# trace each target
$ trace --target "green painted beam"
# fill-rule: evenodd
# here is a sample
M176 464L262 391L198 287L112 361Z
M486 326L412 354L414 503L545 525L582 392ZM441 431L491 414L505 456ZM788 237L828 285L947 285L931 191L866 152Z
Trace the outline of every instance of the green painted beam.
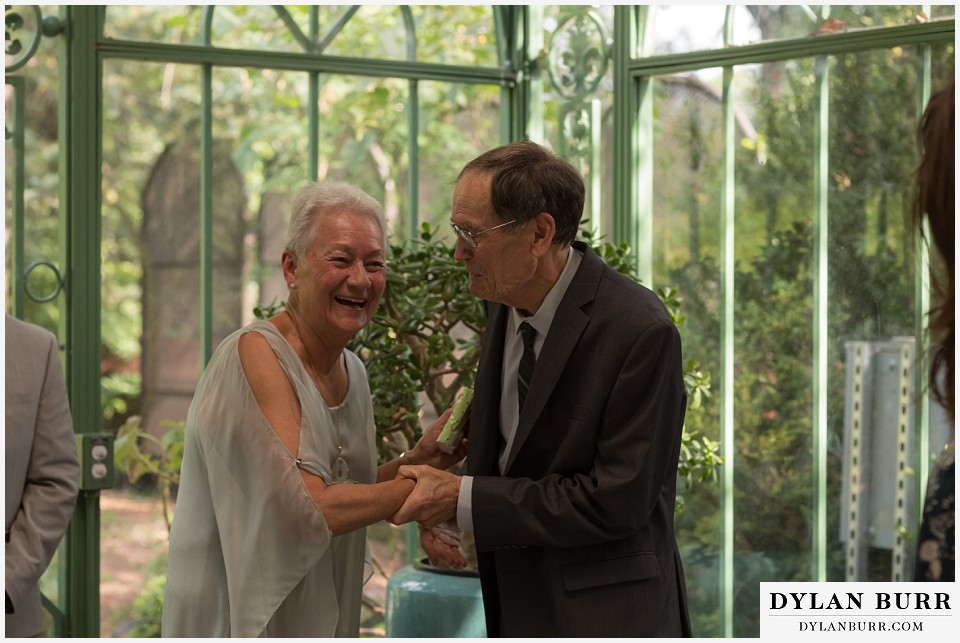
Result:
M513 110L522 117L522 128L517 138L525 138L541 143L545 142L543 75L543 59L538 55L544 50L543 17L545 8L541 5L531 5L518 12L521 18L521 32L524 36L522 49L518 51L518 68L523 70L522 90L517 94Z
M413 240L418 239L419 223L419 107L419 81L411 78L408 82L408 99L406 108L408 127L407 147L408 153L407 192L408 198L406 238ZM413 62L417 60L417 45L416 24L409 6L403 5L401 9L405 29L407 60Z
M640 184L647 192L651 187L650 176L645 179L636 177L637 158L640 148L637 139L637 129L640 118L637 112L640 96L639 84L629 75L629 67L633 58L638 52L637 8L618 4L614 9L613 76L614 89L613 102L614 128L613 139L613 197L612 201L613 217L611 242L616 243L632 243L636 238L636 195ZM649 7L640 7L639 11L646 17ZM647 148L651 147L652 141L648 140Z
M815 65L817 84L816 98L817 102L814 157L813 250L813 338L812 391L813 395L812 422L812 467L813 483L811 581L826 582L827 526L827 447L829 441L827 403L831 393L828 373L829 269L828 251L829 217L828 199L829 185L829 104L830 100L829 83L830 62L828 56L818 56Z
M504 81L517 81L516 75L504 69L474 67L390 60L380 60L324 55L315 55L287 52L241 50L199 45L179 45L113 40L106 40L98 45L102 57L189 64L209 64L215 66L301 71L311 71L375 77L383 77L483 84L498 84Z
M212 356L213 346L213 192L213 136L212 132L213 114L212 79L213 69L211 65L206 64L202 66L201 80L200 185L199 250L200 348L201 364L206 365Z
M25 285L24 281L25 259L25 235L24 228L25 206L24 196L25 186L25 128L24 119L25 97L25 78L21 76L7 76L5 80L12 87L14 114L12 137L13 153L11 197L12 240L9 246L11 271L9 289L13 316L22 319L24 314Z
M317 181L319 172L319 140L320 136L319 113L319 89L320 85L319 72L309 72L308 87L308 158L307 177L309 181ZM320 31L319 18L319 8L315 5L311 5L309 9L310 25L310 40L315 43Z
M914 374L914 391L926 391L928 387L930 363L930 343L927 312L930 307L932 285L930 279L929 263L930 259L928 244L922 241L931 239L929 223L925 218L923 224L923 240L915 238L916 257L915 298L915 354L916 366ZM928 455L931 449L930 438L930 409L931 399L929 394L914 396L918 400L915 406L915 433L918 437L917 443L917 478L916 491L917 525L921 522L927 482L930 474L931 463ZM921 120L932 93L932 48L927 46L922 49L918 102L917 123ZM924 5L923 10L930 16L930 5Z
M733 626L735 601L735 495L736 439L734 410L735 344L734 340L736 303L735 288L736 257L735 252L735 160L736 148L735 107L733 103L733 91L734 73L732 67L724 67L723 72L722 106L723 166L723 178L721 202L722 237L721 258L721 353L720 358L722 374L720 385L720 441L724 463L721 469L721 522L722 528L720 552L720 611L722 635L729 638L734 636Z
M60 189L65 264L66 310L62 321L67 349L65 355L66 380L75 430L79 433L100 431L102 414L100 404L100 316L101 294L100 268L102 103L102 61L97 55L96 43L101 32L101 12L94 6L67 6L61 8L61 16L67 28L60 42L60 78L59 115L61 184ZM99 491L81 491L67 535L67 597L68 637L99 637L99 518Z
M671 74L711 67L744 65L779 61L819 55L834 55L895 46L924 45L955 41L955 23L954 19L930 21L926 23L874 28L820 35L798 39L772 41L717 50L710 50L636 59L630 62L630 74L636 76Z

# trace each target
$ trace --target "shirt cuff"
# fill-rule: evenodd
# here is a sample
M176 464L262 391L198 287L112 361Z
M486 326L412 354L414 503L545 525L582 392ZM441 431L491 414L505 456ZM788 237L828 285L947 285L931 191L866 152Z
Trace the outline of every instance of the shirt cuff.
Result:
M457 526L462 531L466 531L473 532L472 507L472 492L473 476L463 475L461 481L457 506Z

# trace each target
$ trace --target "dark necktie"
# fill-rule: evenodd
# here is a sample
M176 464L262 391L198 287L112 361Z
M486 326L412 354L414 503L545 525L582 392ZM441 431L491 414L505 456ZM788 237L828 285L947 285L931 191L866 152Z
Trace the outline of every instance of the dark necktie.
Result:
M519 408L519 412L522 413L524 402L534 370L536 359L534 344L536 337L536 331L528 322L522 322L519 329L522 336L524 347L523 353L519 363L517 384Z

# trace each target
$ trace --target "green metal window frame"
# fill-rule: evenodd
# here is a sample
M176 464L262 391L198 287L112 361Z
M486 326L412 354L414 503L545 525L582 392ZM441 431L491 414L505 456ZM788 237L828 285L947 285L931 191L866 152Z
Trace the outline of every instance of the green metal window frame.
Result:
M203 364L212 353L212 103L211 76L215 67L252 67L308 72L310 87L308 179L317 177L320 123L316 100L321 72L408 79L413 108L409 111L411 173L408 180L412 212L417 213L417 94L419 80L496 84L501 87L500 140L543 139L542 84L536 60L543 45L542 6L492 6L500 65L495 69L417 62L410 8L400 8L407 35L407 61L375 60L329 55L322 53L352 14L348 9L326 34L321 34L317 7L311 7L309 32L303 34L283 7L275 9L305 51L299 53L241 50L218 47L211 42L212 6L204 9L202 45L176 45L105 38L106 6L63 6L59 22L67 27L59 36L60 95L62 242L64 297L59 299L68 389L77 433L98 432L100 425L100 250L102 98L103 62L112 58L197 65L202 69L201 144L201 343ZM722 204L720 421L722 453L727 464L721 470L722 526L720 588L723 637L733 636L734 484L733 368L734 364L734 97L736 66L814 56L818 61L819 105L815 161L814 298L813 452L814 544L810 554L811 580L826 581L827 529L826 323L827 319L827 124L829 113L829 56L896 46L920 46L924 52L919 111L931 93L931 46L955 40L955 20L949 19L732 47L733 6L726 8L723 49L651 57L652 14L648 5L618 5L614 8L613 241L628 243L640 259L639 273L644 283L653 283L653 148L642 143L653 139L653 82L658 76L713 67L723 68L722 117L724 147ZM66 541L66 612L47 602L55 618L58 635L99 637L99 491L82 491ZM22 220L23 214L23 128L15 127L12 143L15 149L12 250L14 315L22 316L24 260ZM916 327L922 330L930 297L926 271L917 271ZM924 453L929 445L928 400L924 396L915 417ZM7 76L6 83L13 86L17 118L23 117L23 77ZM930 464L921 457L918 478L925 481ZM416 216L411 216L406 234L416 234ZM926 250L921 244L917 250L923 260ZM925 368L916 368L918 383Z
M317 98L319 73L333 73L409 79L411 100L416 100L418 80L494 84L501 87L501 141L514 140L526 136L525 106L531 80L515 70L524 68L529 52L523 44L528 30L528 8L516 6L492 6L500 65L497 69L417 62L410 7L401 7L409 61L374 60L328 55L321 52L357 9L347 10L320 41L317 7L311 7L309 36L301 33L283 7L274 8L306 51L299 53L237 50L213 46L210 27L215 7L206 7L202 15L204 45L176 45L105 38L104 23L108 6L63 6L59 17L67 27L60 42L61 85L60 114L62 183L60 193L63 215L65 279L65 371L77 433L97 432L101 422L99 380L100 348L100 210L103 62L109 58L189 64L201 66L201 361L206 364L212 352L212 157L211 74L215 67L250 67L309 72L311 97ZM66 614L54 614L58 624L57 635L99 637L99 490L82 491L67 535ZM316 100L312 100L308 126L311 138L308 166L312 178L316 178L318 163L317 135L320 127ZM416 164L411 162L410 191L416 214ZM416 133L418 113L415 106L410 115L411 132ZM414 135L408 151L414 161L419 158ZM418 225L413 215L407 234L414 234ZM22 244L14 244L14 257L22 257ZM13 279L22 281L19 263Z
M722 457L725 463L721 470L722 528L720 587L722 636L733 637L735 432L733 423L734 331L734 220L734 129L732 85L736 66L806 57L817 57L818 106L815 154L814 272L813 465L813 548L810 553L811 581L826 582L827 536L827 324L828 278L827 237L829 74L828 56L898 46L922 46L924 58L918 116L929 98L931 81L931 45L955 41L955 19L869 29L732 47L733 7L728 5L723 28L725 49L656 56L644 56L649 38L649 6L617 6L615 22L615 179L616 209L614 238L632 245L640 259L640 274L645 283L653 283L653 157L652 146L641 142L653 140L652 80L658 76L718 67L723 67L722 115L724 148L723 168L722 225L720 428ZM922 269L917 276L919 297L915 301L917 337L924 338L925 312L929 304L929 278ZM914 417L924 454L929 450L929 399L924 395ZM919 383L925 372L925 347L918 346L919 363L915 373ZM918 480L926 481L929 471L929 462L920 457ZM926 248L919 248L921 266L926 264ZM923 5L926 15L930 15L930 5Z

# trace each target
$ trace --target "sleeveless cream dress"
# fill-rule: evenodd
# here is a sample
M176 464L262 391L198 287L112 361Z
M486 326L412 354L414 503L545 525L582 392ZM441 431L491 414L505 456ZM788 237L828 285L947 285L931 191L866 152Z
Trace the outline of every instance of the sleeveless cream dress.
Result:
M307 492L296 463L332 483L338 443L336 414L341 413L344 453L353 482L374 483L376 478L376 453L372 403L364 365L354 353L345 350L349 389L341 406L328 409L292 348L272 324L260 319L227 337L218 347L200 381L188 413L181 481L172 528L161 635L175 637L358 637L362 587L369 575L365 529L333 538L324 517ZM244 376L237 350L239 338L244 332L258 332L268 340L302 405L299 454L291 454L268 424Z

